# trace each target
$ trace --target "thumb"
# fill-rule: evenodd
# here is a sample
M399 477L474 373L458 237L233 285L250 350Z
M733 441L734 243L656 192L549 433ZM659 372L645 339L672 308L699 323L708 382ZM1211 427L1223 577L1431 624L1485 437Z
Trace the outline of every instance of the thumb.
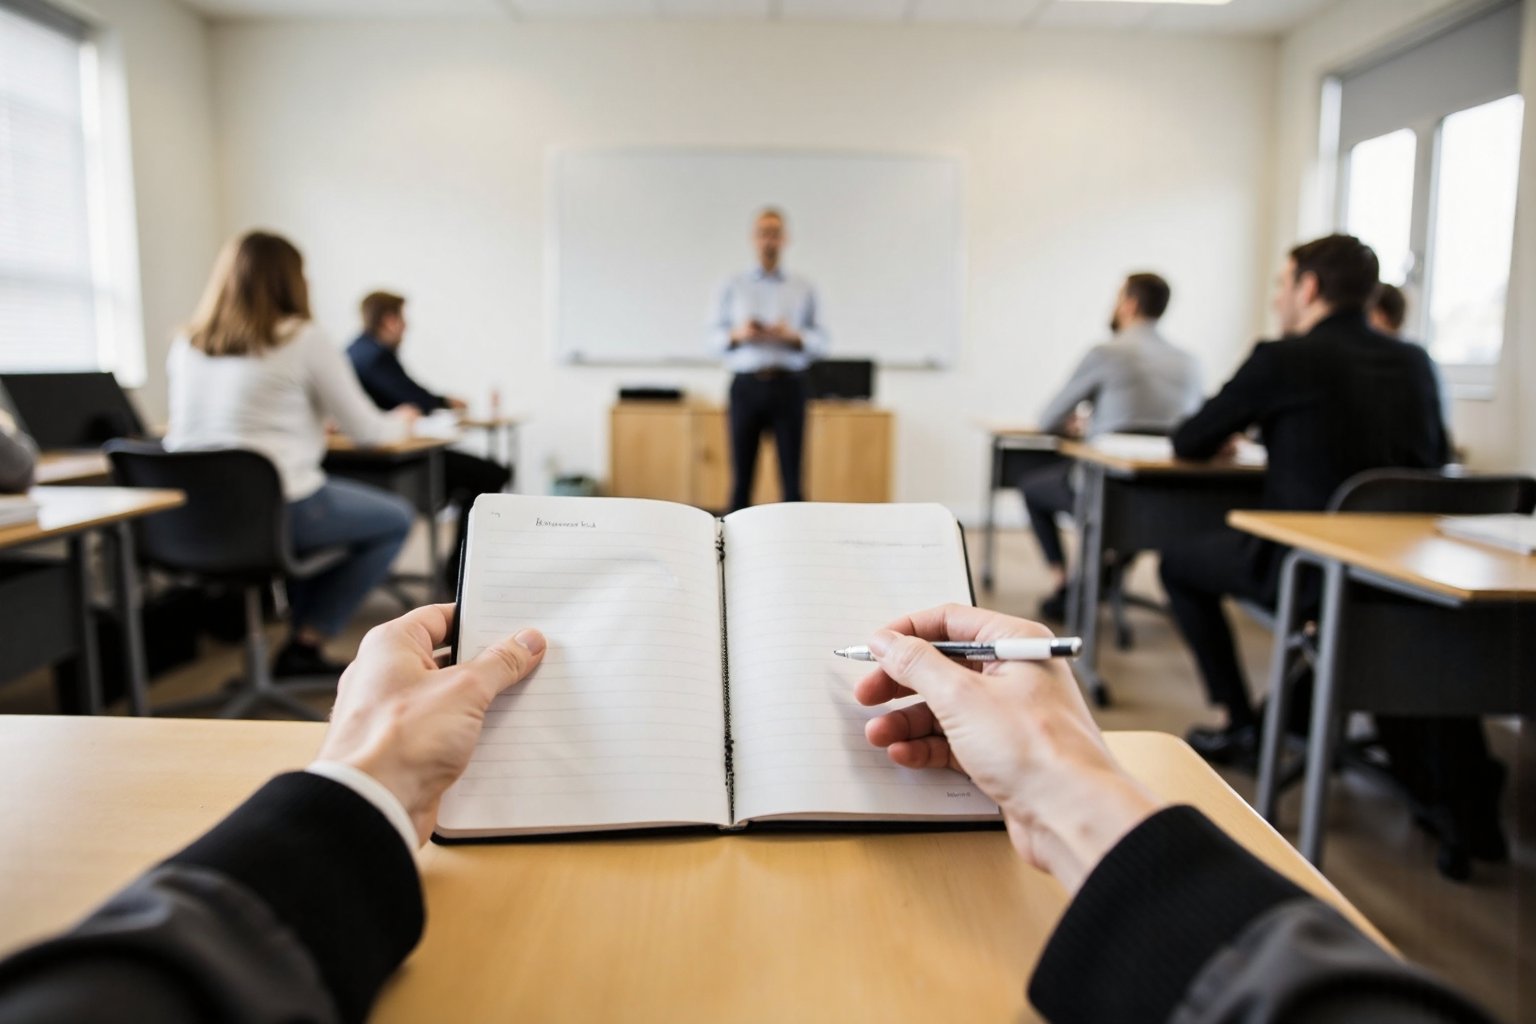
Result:
M948 704L971 673L942 654L924 639L881 629L870 638L869 647L884 672L894 680L923 696L932 704Z
M538 630L529 628L489 646L464 666L468 674L479 689L486 706L504 690L526 677L541 660L547 645L544 637Z

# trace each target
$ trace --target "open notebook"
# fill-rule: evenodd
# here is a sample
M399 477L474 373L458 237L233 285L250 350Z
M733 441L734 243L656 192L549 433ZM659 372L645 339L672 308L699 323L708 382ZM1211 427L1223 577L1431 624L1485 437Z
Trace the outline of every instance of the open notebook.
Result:
M952 513L938 505L777 504L744 510L720 520L693 507L649 500L490 495L475 500L461 578L456 657L464 661L520 627L538 627L550 645L536 673L496 699L469 767L441 804L436 833L446 839L679 826L737 827L750 821L996 821L998 809L958 772L898 768L864 739L864 722L882 710L858 706L851 687L869 667L836 658L833 649L864 641L874 629L907 612L945 602L972 603L962 536Z

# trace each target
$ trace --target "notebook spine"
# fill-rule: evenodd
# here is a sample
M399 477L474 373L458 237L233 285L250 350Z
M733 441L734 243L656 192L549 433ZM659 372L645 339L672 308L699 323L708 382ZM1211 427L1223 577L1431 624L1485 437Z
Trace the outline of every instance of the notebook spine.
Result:
M716 545L719 576L721 651L721 672L724 710L724 771L728 802L728 811L731 821L735 822L734 757L734 741L731 726L731 695L728 650L728 634L725 579L724 571L725 549L724 527L723 520L717 520Z

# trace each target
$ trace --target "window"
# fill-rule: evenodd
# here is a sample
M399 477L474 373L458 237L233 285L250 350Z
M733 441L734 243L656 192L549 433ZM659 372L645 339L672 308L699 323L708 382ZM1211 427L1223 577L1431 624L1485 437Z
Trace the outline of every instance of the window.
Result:
M35 0L0 0L0 370L130 369L143 364L136 289L127 287L137 270L125 265L122 227L132 221L131 210L111 211L106 202L109 161L101 143L101 107L95 51L84 24Z
M1450 115L1441 126L1434 216L1431 232L1430 264L1427 277L1428 343L1437 360L1454 365L1495 364L1503 338L1513 239L1523 106L1520 96L1512 96Z
M1347 165L1346 229L1373 247L1380 262L1382 280L1402 286L1413 269L1414 260L1411 243L1415 172L1418 145L1416 133L1408 128L1356 144L1349 153Z
M1506 300L1512 251L1523 103L1517 92L1522 4L1497 1L1391 55L1338 77L1339 183L1337 223L1375 248L1381 261L1383 280L1403 287L1410 301L1405 333L1422 341L1443 366L1454 391L1464 395L1489 394L1504 338Z

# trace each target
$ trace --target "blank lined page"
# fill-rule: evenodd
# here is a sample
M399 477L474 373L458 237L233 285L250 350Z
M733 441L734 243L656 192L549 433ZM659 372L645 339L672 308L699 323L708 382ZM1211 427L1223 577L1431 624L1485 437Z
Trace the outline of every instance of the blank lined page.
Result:
M714 516L686 506L643 500L496 495L477 498L472 514L461 609L460 659L469 660L491 643L530 625L544 632L550 646L534 674L496 699L466 775L448 791L439 816L439 833L452 837L687 823L726 824L729 817L725 773L719 570Z
M834 820L852 815L892 819L994 815L997 809L963 775L945 770L917 771L896 767L864 738L864 722L886 709L866 709L855 702L852 684L872 667L833 656L834 648L864 643L873 630L906 613L947 602L970 603L970 590L958 527L950 511L938 505L852 505L797 503L752 508L726 518L725 584L736 813L737 820L781 816Z

